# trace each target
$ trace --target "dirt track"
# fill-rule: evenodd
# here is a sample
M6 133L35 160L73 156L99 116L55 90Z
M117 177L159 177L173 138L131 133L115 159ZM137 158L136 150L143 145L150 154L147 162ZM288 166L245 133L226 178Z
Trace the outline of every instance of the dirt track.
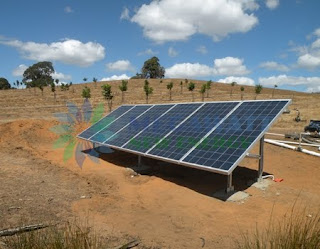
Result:
M214 248L231 248L234 244L234 239L239 238L242 231L255 229L256 225L263 227L268 223L271 214L281 221L281 217L290 210L296 201L299 207L306 207L309 213L315 212L320 204L320 183L318 179L320 174L320 162L318 158L269 145L265 145L265 172L272 174L277 178L283 178L284 182L278 183L273 182L265 192L247 184L256 178L257 163L256 159L245 159L234 173L234 182L236 190L243 190L250 194L249 198L241 202L227 202L211 197L214 192L225 187L227 177L215 174L146 159L142 161L153 168L148 175L136 175L129 169L137 163L136 156L120 152L101 155L98 164L87 157L81 170L73 157L65 163L62 156L64 149L53 149L53 143L59 136L48 130L58 123L51 119L22 119L18 116L12 121L12 117L7 120L3 119L0 128L0 180L1 184L0 195L0 228L18 224L22 222L28 223L46 220L64 220L74 217L89 219L100 232L111 240L111 244L115 245L129 237L140 238L142 242L140 248ZM293 131L304 125L292 123L294 112L288 116L284 115L274 127L273 131ZM301 94L293 105L306 110L305 114L310 116L320 113L301 99L309 97ZM310 96L309 101L316 101L317 96Z

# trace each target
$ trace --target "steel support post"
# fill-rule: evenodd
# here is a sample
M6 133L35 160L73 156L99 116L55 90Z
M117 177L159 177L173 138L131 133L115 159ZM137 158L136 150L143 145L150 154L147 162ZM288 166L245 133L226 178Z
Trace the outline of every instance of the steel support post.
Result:
M258 181L259 183L262 179L263 170L264 166L264 136L262 136L262 138L260 140L260 144L259 153L260 157L259 162L258 177Z
M227 185L227 187L226 192L229 193L234 191L234 186L232 184L232 172L229 176L228 174Z

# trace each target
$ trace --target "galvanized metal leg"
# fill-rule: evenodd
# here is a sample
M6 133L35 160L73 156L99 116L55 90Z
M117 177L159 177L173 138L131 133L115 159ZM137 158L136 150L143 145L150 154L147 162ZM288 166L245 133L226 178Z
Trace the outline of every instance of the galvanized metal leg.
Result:
M229 176L228 174L227 187L226 192L229 193L234 191L234 186L232 184L232 172Z
M138 165L140 168L141 164L141 155L138 155Z
M258 181L259 183L262 179L263 170L264 166L264 136L260 139L260 143L259 154L260 155L259 162L258 177Z

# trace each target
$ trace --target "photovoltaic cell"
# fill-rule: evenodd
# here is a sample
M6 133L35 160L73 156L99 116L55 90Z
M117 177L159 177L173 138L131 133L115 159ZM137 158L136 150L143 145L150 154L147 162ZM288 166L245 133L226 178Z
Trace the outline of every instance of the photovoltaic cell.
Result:
M133 138L130 142L123 147L124 148L144 153L146 152L153 146L158 142L168 133L172 130L180 123L196 110L198 108L203 104L195 103L193 104L178 104L150 126L137 136Z
M130 111L124 114L98 133L89 139L93 141L94 142L102 143L104 142L113 135L121 129L128 124L133 121L141 114L152 107L153 106L147 105L140 105L133 107Z
M201 143L187 156L182 161L186 163L209 167L228 171L232 167L239 161L247 150L259 137L269 125L270 123L288 103L288 101L253 101L242 103L238 108Z
M127 105L125 106L121 106L109 114L93 125L78 135L78 137L86 139L88 139L104 128L105 128L117 118L135 106L131 105Z
M126 127L106 141L105 144L121 147L122 146L136 135L141 131L147 127L158 118L167 111L174 106L172 105L156 105L151 108L146 112L138 118L136 119Z
M240 103L238 102L223 102L219 103L207 103L203 106L194 114L190 117L182 124L177 128L168 136L147 154L177 160L181 158L193 147L215 126L233 109Z

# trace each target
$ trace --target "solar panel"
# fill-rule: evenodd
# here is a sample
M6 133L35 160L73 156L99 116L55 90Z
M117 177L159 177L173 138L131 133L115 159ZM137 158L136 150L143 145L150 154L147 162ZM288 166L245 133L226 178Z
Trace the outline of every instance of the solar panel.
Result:
M171 159L178 160L184 156L191 148L195 146L198 141L204 136L216 125L233 109L241 102L222 102L220 103L207 103L203 106L183 123L178 127L168 136L164 139L155 147L147 154Z
M175 105L156 105L151 108L138 118L136 119L127 126L111 137L104 142L104 144L112 145L121 147L123 145L131 139L141 131L147 127L158 118L163 114L172 108Z
M245 156L247 151L263 134L265 130L269 127L271 123L286 105L289 101L249 101L241 104L232 114L198 145L187 154L181 161L190 164L196 165L202 167L208 167L223 171L230 171Z
M131 139L123 148L144 153L146 152L156 144L168 133L173 129L202 105L202 104L197 103L195 104L183 104L175 105L172 109L159 119L137 136Z
M93 142L103 143L104 142L125 126L136 119L137 117L138 116L142 114L146 111L152 107L153 106L147 105L137 105L139 106L135 106L129 111L125 113L106 127L90 138Z
M126 151L187 166L229 175L252 147L264 134L270 126L289 104L292 100L261 100L257 101L234 101L195 103L150 105L122 106L80 134L79 137L87 140L117 149Z
M134 107L133 105L123 105L125 106L121 106L106 116L90 127L82 132L82 133L77 136L84 139L88 139L104 128L105 128L114 121L122 115Z

